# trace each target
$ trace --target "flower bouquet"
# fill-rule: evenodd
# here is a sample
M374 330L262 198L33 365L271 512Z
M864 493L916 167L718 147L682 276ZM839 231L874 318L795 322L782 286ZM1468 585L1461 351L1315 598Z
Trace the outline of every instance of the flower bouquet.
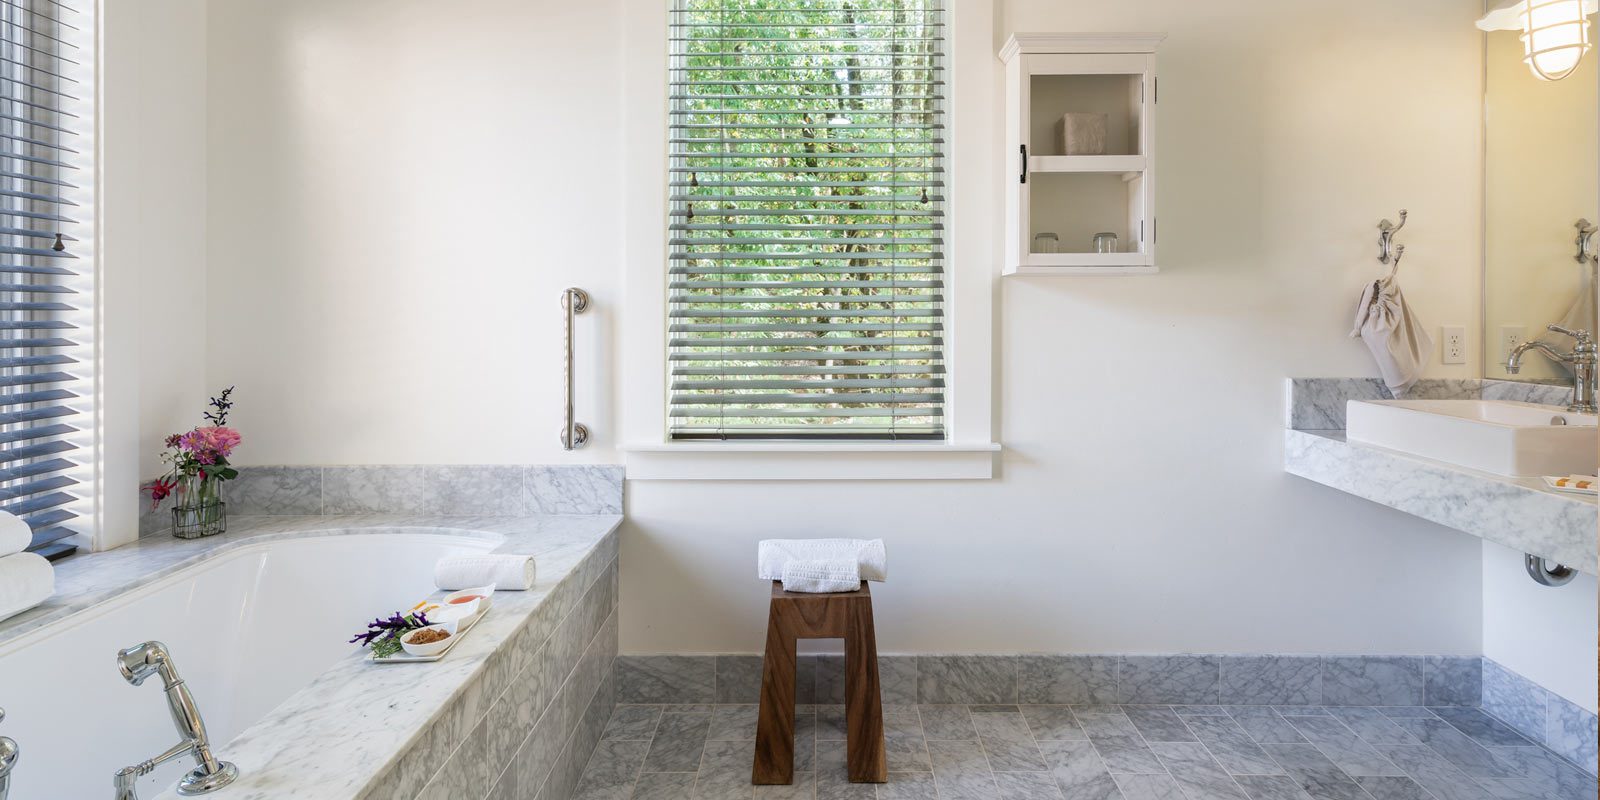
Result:
M209 424L182 434L173 434L166 439L167 450L161 459L171 465L169 473L153 482L148 488L154 507L170 495L176 498L172 510L174 536L188 539L216 535L226 531L225 503L222 498L221 484L238 476L238 472L228 465L227 458L241 442L241 434L225 425L231 405L231 387L210 400L211 411L202 415Z

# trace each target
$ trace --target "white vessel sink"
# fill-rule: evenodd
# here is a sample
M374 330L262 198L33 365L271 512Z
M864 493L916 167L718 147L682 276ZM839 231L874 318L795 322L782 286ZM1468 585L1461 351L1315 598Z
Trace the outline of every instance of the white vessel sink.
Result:
M1380 447L1500 475L1520 477L1547 475L1594 474L1600 463L1600 433L1595 415L1566 412L1562 407L1507 401L1461 400L1392 400L1388 401L1350 401L1347 406L1347 439L1351 442Z

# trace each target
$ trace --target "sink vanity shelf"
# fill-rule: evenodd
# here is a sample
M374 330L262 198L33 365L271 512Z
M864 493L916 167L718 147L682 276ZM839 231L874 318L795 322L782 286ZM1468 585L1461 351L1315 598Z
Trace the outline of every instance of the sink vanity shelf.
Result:
M1156 273L1156 218L1154 213L1156 76L1155 51L1165 34L1105 34L1015 33L998 54L1006 65L1008 110L1006 120L1008 164L1006 206L1007 231L1004 275L1124 275Z

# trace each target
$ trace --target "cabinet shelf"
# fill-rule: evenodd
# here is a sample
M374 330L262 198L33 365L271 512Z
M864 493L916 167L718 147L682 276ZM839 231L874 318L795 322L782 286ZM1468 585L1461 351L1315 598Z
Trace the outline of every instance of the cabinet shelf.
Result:
M1030 156L1028 163L1030 173L1046 173L1051 172L1074 173L1141 173L1146 169L1147 157L1140 155L1093 155L1091 156Z

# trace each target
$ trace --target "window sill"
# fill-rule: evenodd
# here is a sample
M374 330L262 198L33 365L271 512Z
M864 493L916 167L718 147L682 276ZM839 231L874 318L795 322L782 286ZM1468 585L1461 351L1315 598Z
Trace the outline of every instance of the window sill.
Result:
M640 480L978 480L994 478L995 455L1002 449L999 443L777 442L679 442L675 443L642 443L624 446L627 479Z

